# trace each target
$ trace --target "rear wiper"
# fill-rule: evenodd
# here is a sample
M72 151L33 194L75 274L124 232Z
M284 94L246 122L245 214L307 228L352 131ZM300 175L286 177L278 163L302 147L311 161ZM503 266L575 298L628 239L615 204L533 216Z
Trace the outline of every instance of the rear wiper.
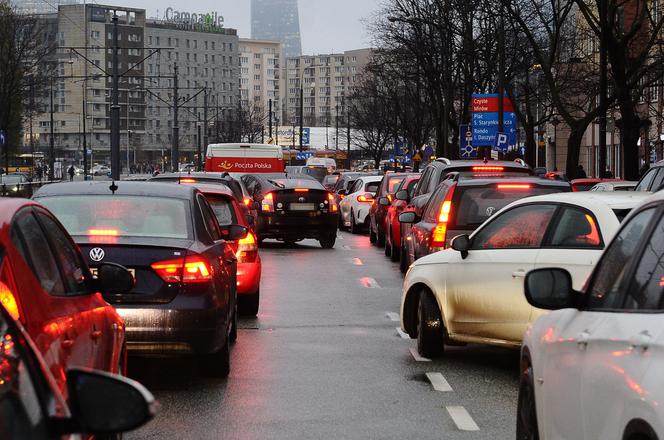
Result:
M268 180L269 183L280 188L285 188L285 185L279 182L274 181L272 180Z

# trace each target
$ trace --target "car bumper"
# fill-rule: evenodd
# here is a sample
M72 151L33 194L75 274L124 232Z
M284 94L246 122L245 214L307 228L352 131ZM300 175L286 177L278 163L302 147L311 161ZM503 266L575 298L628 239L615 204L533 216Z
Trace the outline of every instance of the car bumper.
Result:
M261 262L259 261L252 263L238 263L237 270L237 291L238 295L248 295L257 293L259 289L261 274Z
M156 355L207 354L217 351L225 342L223 310L217 309L181 310L162 308L123 307L117 307L118 314L125 320L127 349L131 354Z
M276 213L278 214L261 214L257 222L257 231L260 238L306 239L307 238L317 239L326 234L329 234L336 231L338 224L338 215L326 213L313 213L309 216L292 216Z

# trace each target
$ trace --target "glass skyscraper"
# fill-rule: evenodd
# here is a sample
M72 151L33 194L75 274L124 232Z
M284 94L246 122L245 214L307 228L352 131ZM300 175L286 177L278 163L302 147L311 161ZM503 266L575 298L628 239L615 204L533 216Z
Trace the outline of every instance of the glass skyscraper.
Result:
M283 46L284 56L287 58L300 56L302 51L298 6L298 0L251 0L252 39L265 40L280 41Z

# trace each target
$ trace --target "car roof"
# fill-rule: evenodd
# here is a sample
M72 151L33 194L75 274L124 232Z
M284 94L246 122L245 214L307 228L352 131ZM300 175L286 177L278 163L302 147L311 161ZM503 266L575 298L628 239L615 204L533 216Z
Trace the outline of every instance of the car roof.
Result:
M384 175L362 175L364 176L359 176L354 180L358 180L362 179L365 183L379 182L383 179Z
M14 216L16 212L25 206L29 206L35 204L35 203L27 199L20 198L6 197L0 197L0 225L4 224L8 224Z
M566 193L559 193L529 197L515 202L515 204L521 203L544 202L552 202L567 203L582 206L591 207L591 205L602 204L608 206L612 209L632 209L651 197L650 193L627 192L622 193L618 192L568 192Z
M211 194L224 195L233 198L235 201L235 197L232 191L226 185L218 184L195 183L191 184L183 184L185 185L192 186L200 191L205 194Z
M431 163L441 164L446 167L452 167L485 166L501 166L509 168L528 170L532 170L529 166L525 165L525 166L519 162L513 161L498 161L490 160L492 161L476 160L450 160L448 163L439 159Z
M173 173L163 173L153 177L150 179L155 180L185 178L203 178L213 180L226 180L233 177L228 173L202 172L184 172L180 173L177 172Z
M197 191L192 185L175 185L170 183L131 181L89 181L87 182L66 182L49 184L41 187L33 196L35 198L56 196L85 195L119 195L146 196L170 198L190 200ZM114 183L117 188L114 192L110 189Z
M539 177L531 176L526 176L522 177L518 177L502 178L498 177L494 178L483 178L463 179L457 181L457 187L476 186L480 186L495 183L505 184L516 183L529 183L536 184L540 186L570 188L570 184L567 182L547 179L543 179Z

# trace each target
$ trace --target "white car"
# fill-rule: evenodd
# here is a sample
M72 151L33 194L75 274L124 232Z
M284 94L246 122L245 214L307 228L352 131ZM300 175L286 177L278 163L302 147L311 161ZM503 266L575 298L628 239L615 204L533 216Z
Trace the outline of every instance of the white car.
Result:
M339 204L342 227L349 228L352 233L359 233L361 229L368 229L368 214L372 204L375 200L375 195L383 178L382 175L359 176L347 193L344 198Z
M110 173L111 169L108 167L104 165L95 165L91 170L93 175L96 176L104 176Z
M521 375L517 421L517 439L620 440L652 440L664 438L664 386L662 371L664 364L664 227L664 195L661 191L632 212L604 253L582 291L574 287L568 272L558 268L543 268L529 273L525 279L527 300L536 307L553 311L535 321L524 337L521 359Z
M434 357L443 354L445 344L466 343L478 343L518 348L529 323L542 314L541 310L532 307L523 296L523 281L528 271L542 267L561 266L571 271L575 288L580 288L599 258L604 247L619 228L621 218L648 196L634 193L558 193L521 199L507 206L482 224L471 236L461 235L454 238L450 249L431 254L418 260L410 267L404 282L401 307L401 324L403 331L418 340L418 350L423 357Z

